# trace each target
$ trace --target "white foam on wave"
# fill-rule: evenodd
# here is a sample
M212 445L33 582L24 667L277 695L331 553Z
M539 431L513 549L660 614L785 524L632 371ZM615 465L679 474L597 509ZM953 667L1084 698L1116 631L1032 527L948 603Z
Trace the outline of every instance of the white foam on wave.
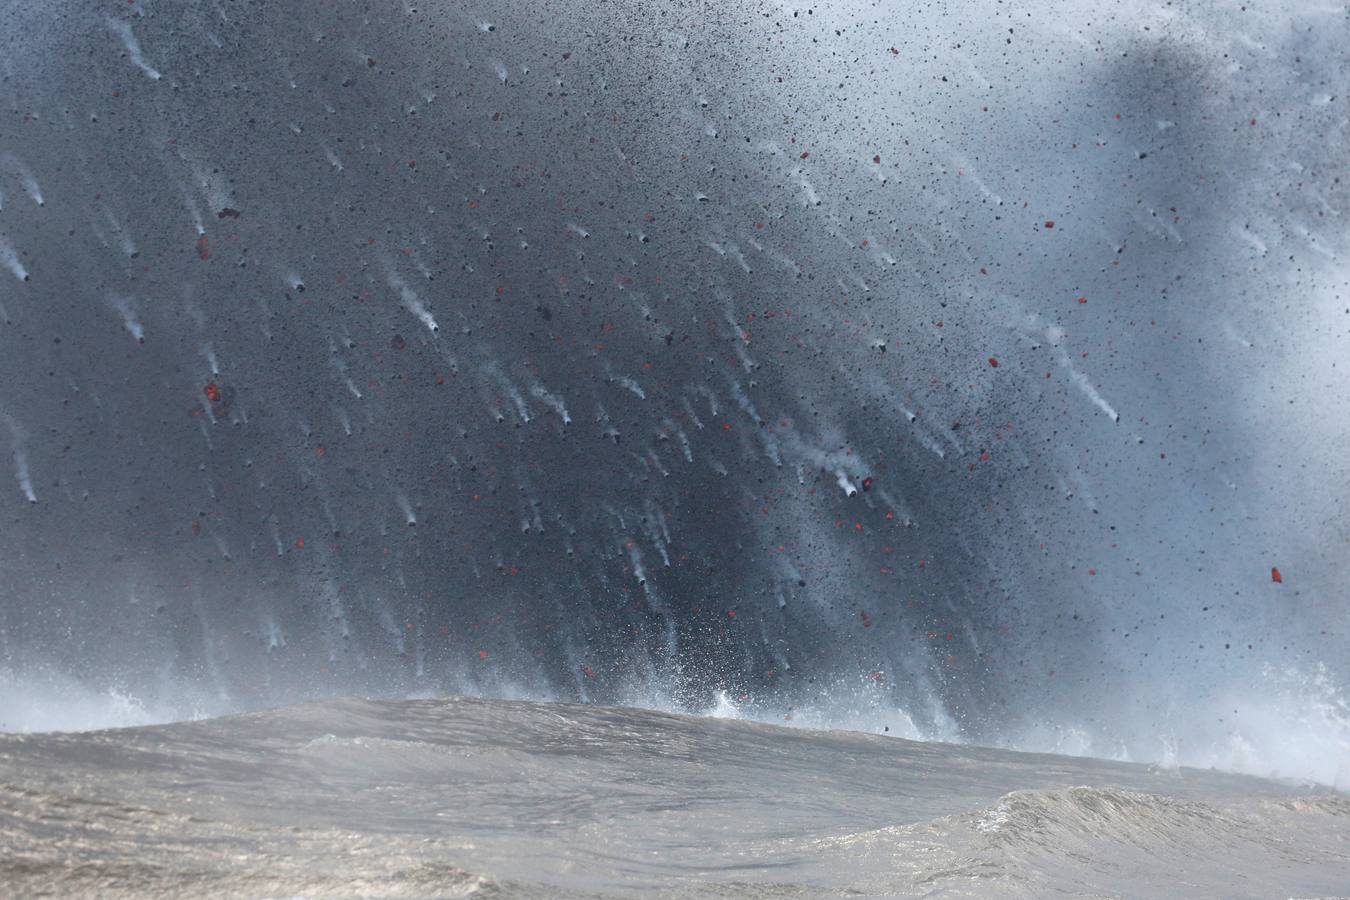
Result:
M1350 793L1350 698L1325 665L1306 667L1265 668L1221 695L1180 700L1164 713L1115 719L1111 726L1073 721L1049 711L1033 726L1025 726L978 741L1010 750L1148 764L1161 769L1198 768L1327 786ZM692 704L660 687L629 695L623 704L651 710L827 731L853 731L929 742L972 743L933 692L907 709L896 702L881 683L865 677L861 682L838 680L808 700L792 702L728 690L715 691L710 703Z
M195 698L182 697L178 702L153 700L140 697L115 684L89 685L69 676L48 670L22 674L10 669L0 668L0 733L77 732L165 724L170 722L197 720L228 711L210 708Z
M1319 784L1350 792L1350 697L1324 664L1308 668L1266 666L1244 683L1229 685L1221 694L1174 703L1163 712L1119 721L1110 728L1050 720L1008 735L999 745L1008 749L1092 757L1153 764L1165 768L1192 767Z
M1208 701L1175 706L1162 716L1118 721L1112 729L1048 717L1037 725L1006 734L991 743L1006 749L1150 764L1167 769L1184 766L1319 784L1350 792L1350 698L1324 665L1307 669L1266 667L1247 684ZM809 701L792 703L729 690L715 691L710 703L692 704L659 687L629 693L621 705L651 710L826 731L852 731L924 741L965 743L960 727L933 695L911 710L898 705L882 686L866 678L864 683L838 682ZM91 685L46 667L26 674L0 667L0 733L75 732L162 724L241 712L176 684L170 694L141 697L116 684ZM506 681L395 693L402 699L433 699L451 694L539 702L575 702L575 698L541 694L522 681ZM300 702L318 697L293 696L277 702Z
M1265 691L1260 693L1243 692L1230 697L1231 707L1239 711L1237 723L1226 741L1209 750L1201 761L1220 769L1259 775L1311 780L1350 792L1350 703L1342 686L1337 684L1325 666L1318 665L1309 672L1294 667L1264 670Z

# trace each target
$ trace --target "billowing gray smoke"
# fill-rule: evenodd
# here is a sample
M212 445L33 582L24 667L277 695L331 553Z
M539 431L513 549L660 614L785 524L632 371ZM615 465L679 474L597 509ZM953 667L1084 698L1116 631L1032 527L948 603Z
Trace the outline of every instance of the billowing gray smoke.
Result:
M15 3L0 11L0 320L0 441L16 479L0 497L0 640L11 728L35 707L110 688L184 715L341 693L480 692L710 707L716 696L747 713L1143 758L1175 757L1342 779L1350 731L1336 686L1346 674L1347 343L1345 9L1309 5L1097 4L861 4L367 0Z

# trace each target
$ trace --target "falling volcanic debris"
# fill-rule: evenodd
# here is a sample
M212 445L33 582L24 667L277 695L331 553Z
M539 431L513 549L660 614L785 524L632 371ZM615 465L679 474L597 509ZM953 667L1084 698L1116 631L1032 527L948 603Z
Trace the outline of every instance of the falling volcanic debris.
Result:
M909 733L1155 759L1175 737L1198 759L1258 734L1289 698L1344 683L1347 433L1345 214L1344 13L1308 7L1233 10L1204 2L1103 13L967 1L924 12L851 2L613 3L71 3L0 5L0 268L0 446L11 459L16 487L0 496L0 681L17 697L112 687L176 716L346 693L468 692L710 708L721 695L750 715L853 723L903 710ZM1282 763L1312 777L1338 778L1317 753ZM14 700L8 726L32 725Z

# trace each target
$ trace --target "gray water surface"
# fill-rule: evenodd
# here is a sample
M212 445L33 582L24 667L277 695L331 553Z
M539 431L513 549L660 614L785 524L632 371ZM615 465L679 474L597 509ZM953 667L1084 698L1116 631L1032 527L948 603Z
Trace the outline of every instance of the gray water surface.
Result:
M1247 776L911 741L861 733L815 731L621 708L449 698L394 702L351 699L191 723L83 734L0 737L0 882L14 896L607 896L1223 897L1330 896L1350 892L1350 798Z

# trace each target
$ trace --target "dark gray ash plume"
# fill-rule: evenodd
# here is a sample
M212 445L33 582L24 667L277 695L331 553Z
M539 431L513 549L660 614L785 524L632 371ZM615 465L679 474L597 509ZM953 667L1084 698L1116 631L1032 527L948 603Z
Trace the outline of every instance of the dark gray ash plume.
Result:
M46 679L222 710L349 692L391 695L453 691L710 707L718 693L756 715L909 722L910 732L1152 757L1176 741L1220 757L1278 720L1344 742L1345 608L1347 381L1345 11L1133 3L1115 13L965 1L919 11L892 4L725 3L70 2L0 7L0 442L15 481L0 497L0 659L18 692ZM1321 720L1288 719L1284 691L1318 700Z

